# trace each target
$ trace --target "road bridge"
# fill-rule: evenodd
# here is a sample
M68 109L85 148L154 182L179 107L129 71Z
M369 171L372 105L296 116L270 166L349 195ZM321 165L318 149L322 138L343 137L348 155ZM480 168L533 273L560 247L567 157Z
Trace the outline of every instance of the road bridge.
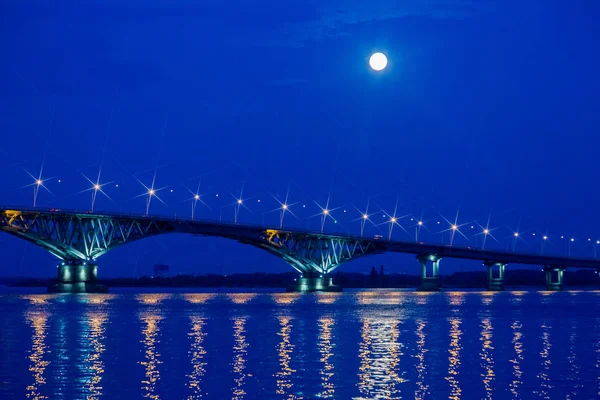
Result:
M299 283L292 290L307 291L330 291L341 290L332 283L331 273L341 265L356 258L389 252L414 254L421 268L421 290L431 291L441 289L439 274L441 259L454 258L480 261L488 269L489 290L503 290L505 267L510 264L540 265L546 272L546 286L548 290L562 290L564 270L569 267L600 270L600 260L496 251L428 243L386 240L299 230L285 230L261 226L143 215L66 211L55 209L25 209L13 207L1 207L0 212L0 230L40 246L58 258L58 283L51 290L62 292L86 292L104 290L97 282L98 258L115 248L131 242L162 234L179 233L226 238L262 249L284 260L300 274Z

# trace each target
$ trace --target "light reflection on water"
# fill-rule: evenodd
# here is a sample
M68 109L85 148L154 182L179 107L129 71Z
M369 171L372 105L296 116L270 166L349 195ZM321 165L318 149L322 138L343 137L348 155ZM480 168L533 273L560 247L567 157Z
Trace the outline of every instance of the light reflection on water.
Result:
M291 375L296 372L291 366L292 353L295 346L291 343L291 331L293 326L291 318L287 316L282 316L278 318L280 326L279 332L277 333L280 337L280 341L277 346L280 369L276 374L277 382L276 394L283 395L288 399L294 399L299 398L292 392L293 384Z
M321 356L320 361L323 364L320 370L322 391L318 396L322 398L332 398L335 393L335 388L331 378L334 376L334 366L332 363L331 358L333 354L333 349L335 345L332 341L332 328L334 324L333 318L329 317L324 317L319 319L318 323L319 325L319 339L318 343L319 351Z
M245 334L246 317L235 317L233 320L233 330L234 340L233 355L234 353L233 363L234 383L232 393L232 399L240 400L244 398L246 394L244 387L246 376L245 372L247 359L247 349L248 345Z
M523 337L522 330L523 326L519 320L512 322L511 328L513 332L513 336L512 341L515 353L510 361L513 365L513 374L514 378L509 385L513 399L518 399L522 398L520 387L522 384L522 376L523 372L521 368L521 365L523 361L523 342L522 344Z
M105 352L105 324L108 318L108 314L104 312L89 311L85 316L83 323L88 325L82 329L89 331L88 336L83 338L87 343L88 348L85 357L84 362L88 377L85 380L86 400L96 400L102 398L103 386L102 382L104 370L104 361L101 354ZM95 304L103 304L101 303L92 303Z
M29 369L32 375L32 383L27 386L26 391L26 397L33 399L47 399L48 397L41 394L40 390L46 383L46 378L44 374L46 369L50 363L47 359L47 351L46 336L48 317L46 313L42 312L28 312L25 317L27 321L33 330L31 337L32 341L31 349L29 355L30 364ZM43 302L36 304L43 304Z
M420 318L416 320L416 334L417 338L416 343L417 353L415 357L418 360L415 368L417 372L416 383L417 387L415 391L415 400L422 400L431 393L428 391L429 386L426 382L426 378L427 370L425 357L427 352L426 345L426 335L424 330L428 323L423 319Z
M449 355L448 360L448 374L446 379L449 383L451 391L449 397L451 399L460 399L462 392L459 382L459 369L461 362L460 358L461 348L460 340L463 332L460 330L461 318L454 317L449 320L451 328L449 333L450 339L450 343L448 351Z
M313 398L368 399L412 398L419 399L468 399L472 398L515 399L543 398L588 399L600 397L600 307L597 293L472 292L422 293L383 291L314 294L282 293L223 293L110 295L0 295L0 399L24 398L33 399L68 398L102 399L123 398L228 398L239 399L266 398L305 399Z
M492 324L490 318L484 318L481 323L481 339L480 337L482 347L480 355L481 357L481 365L482 371L481 375L485 390L485 397L489 399L493 399L493 381L495 377L494 370L493 352L494 348L492 344L493 330Z
M206 373L206 355L207 353L204 346L204 342L206 335L205 331L206 319L199 316L191 316L190 319L191 328L188 334L190 345L188 353L192 368L192 372L188 375L188 388L193 392L186 397L190 400L203 398L207 394L205 390L203 390L203 380Z
M398 398L400 392L397 384L403 381L399 376L399 372L396 367L400 360L400 352L398 320L390 318L362 318L362 341L360 345L359 356L361 362L358 387L363 398L387 399Z
M138 362L145 368L145 377L141 382L142 396L155 400L161 397L155 393L157 383L160 378L159 366L163 363L161 360L161 354L157 352L157 345L159 341L159 327L162 317L152 311L141 313L138 317L143 323L143 327L142 331L143 337L142 343L144 347L144 359Z
M541 369L537 376L539 380L539 385L540 389L537 392L542 399L550 399L552 384L549 376L549 372L552 362L550 356L550 350L552 346L550 342L550 327L547 322L543 322L541 339L543 347L539 354L541 363Z

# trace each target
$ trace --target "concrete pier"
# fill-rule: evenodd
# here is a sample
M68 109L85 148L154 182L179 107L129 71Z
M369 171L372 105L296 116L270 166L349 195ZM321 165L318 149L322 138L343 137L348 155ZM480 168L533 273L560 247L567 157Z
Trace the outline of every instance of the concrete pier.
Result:
M504 291L504 275L506 264L499 262L485 262L484 264L488 269L488 291ZM497 268L498 272L498 276L494 276L494 268Z
M74 264L66 264L57 266L58 282L48 287L48 293L106 293L108 290L106 286L97 283L97 265L89 263L76 263Z
M310 277L303 276L298 279L298 285L291 285L286 288L286 292L341 292L342 288L339 286L333 284L333 279L327 276L323 277L322 276Z
M563 277L565 268L561 267L552 267L546 266L544 270L546 274L546 289L550 291L559 291L563 289L564 284ZM556 280L553 278L556 277Z
M421 281L419 287L416 289L419 291L424 291L428 292L441 290L441 281L439 275L439 265L441 258L435 255L420 255L416 257L420 264L421 268ZM428 276L427 271L427 264L428 260L432 262L432 271L431 276Z

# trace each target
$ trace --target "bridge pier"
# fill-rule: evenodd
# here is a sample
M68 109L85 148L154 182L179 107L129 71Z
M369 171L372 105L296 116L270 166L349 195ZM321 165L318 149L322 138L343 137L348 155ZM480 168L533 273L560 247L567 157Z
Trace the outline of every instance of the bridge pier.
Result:
M553 267L545 266L544 270L546 274L546 289L549 291L558 291L562 290L564 285L563 278L565 267ZM556 281L553 280L553 272L556 272Z
M485 262L484 264L488 269L488 291L504 291L504 276L505 268L506 264L501 262ZM498 274L495 278L494 273L494 267L498 267Z
M341 292L342 290L341 286L333 285L333 278L327 275L315 274L303 274L298 280L297 284L288 286L286 289L287 292Z
M48 292L53 293L107 293L107 286L96 283L97 279L97 265L92 263L82 262L71 262L62 264L57 266L58 282L48 287Z
M419 291L431 292L432 291L441 291L441 281L439 277L439 263L441 260L441 258L435 255L420 255L416 257L420 264L421 268L421 281L419 287L416 289ZM432 261L432 272L431 276L428 276L427 271L427 261Z

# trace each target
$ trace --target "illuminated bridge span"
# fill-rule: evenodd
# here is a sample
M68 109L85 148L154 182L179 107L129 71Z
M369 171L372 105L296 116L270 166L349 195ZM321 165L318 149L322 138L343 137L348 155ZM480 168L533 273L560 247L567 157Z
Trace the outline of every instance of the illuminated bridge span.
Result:
M41 246L61 260L58 269L59 283L53 287L57 291L80 292L97 290L97 261L100 256L117 247L134 241L161 234L178 233L226 238L257 247L283 259L301 274L299 285L295 289L304 291L323 290L336 290L329 275L342 264L359 257L390 252L414 254L421 265L421 290L439 290L439 265L442 258L456 258L482 261L488 269L489 286L490 290L502 290L506 264L540 265L545 268L547 289L558 290L563 287L563 274L566 267L600 269L600 260L502 252L441 245L386 240L318 233L308 231L271 229L260 226L242 225L206 221L147 216L69 212L48 210L0 209L0 230Z

